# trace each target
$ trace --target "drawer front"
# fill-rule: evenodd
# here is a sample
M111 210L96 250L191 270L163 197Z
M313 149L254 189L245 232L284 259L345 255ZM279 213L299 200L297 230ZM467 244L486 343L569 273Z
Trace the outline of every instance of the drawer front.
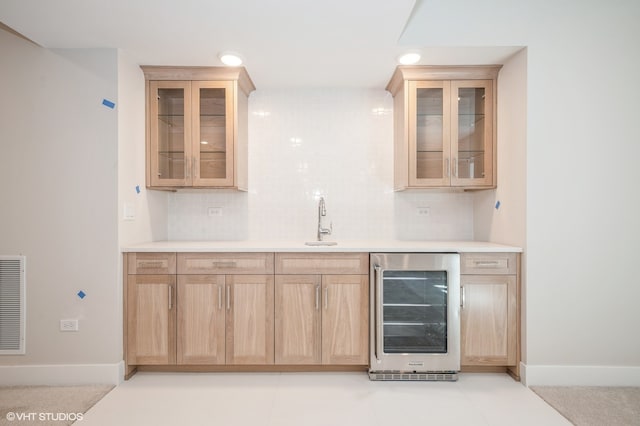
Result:
M135 275L154 275L167 274L171 275L176 273L176 253L144 253L128 253L127 256L128 267L127 265L128 274Z
M178 253L177 261L177 265L178 274L273 274L274 266L274 257L273 253Z
M516 274L517 270L517 253L461 253L461 274L486 275L506 274L511 275Z
M369 268L369 258L368 253L276 253L275 264L276 274L355 274L364 275L368 274Z

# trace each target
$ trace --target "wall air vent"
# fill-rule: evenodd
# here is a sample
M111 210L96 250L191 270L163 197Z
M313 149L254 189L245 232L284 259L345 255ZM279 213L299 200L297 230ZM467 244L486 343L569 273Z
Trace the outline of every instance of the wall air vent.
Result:
M25 353L25 312L26 305L25 272L26 256L6 256L0 255L0 355L12 355Z

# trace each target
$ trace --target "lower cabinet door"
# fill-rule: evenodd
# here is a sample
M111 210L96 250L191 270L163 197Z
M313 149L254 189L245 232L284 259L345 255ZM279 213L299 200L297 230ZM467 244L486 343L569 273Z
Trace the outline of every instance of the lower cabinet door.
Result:
M368 275L322 275L322 364L368 364L368 326L369 304Z
M226 295L226 364L274 364L274 279L273 275L226 275L225 279Z
M163 365L176 363L176 308L175 275L129 275L127 279L127 307L128 311L127 336L127 363L131 365Z
M225 275L178 275L178 282L177 345L177 364L225 364Z
M516 365L517 344L516 340L517 312L516 275L461 275L462 298L461 319L461 364L472 366L485 366L496 365L503 366Z
M321 275L276 275L275 290L275 364L321 364Z

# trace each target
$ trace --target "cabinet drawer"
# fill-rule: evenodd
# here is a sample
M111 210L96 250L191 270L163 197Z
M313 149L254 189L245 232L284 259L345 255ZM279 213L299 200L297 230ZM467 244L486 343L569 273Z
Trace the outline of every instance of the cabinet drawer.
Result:
M178 274L273 274L274 266L274 258L273 253L178 253L177 261L177 265Z
M368 253L276 253L275 264L276 274L368 274L369 266L369 258Z
M488 275L504 274L511 275L516 274L517 270L517 253L461 253L461 274Z
M176 253L144 253L127 253L127 259L128 265L127 269L129 274L133 275L150 274L176 274Z

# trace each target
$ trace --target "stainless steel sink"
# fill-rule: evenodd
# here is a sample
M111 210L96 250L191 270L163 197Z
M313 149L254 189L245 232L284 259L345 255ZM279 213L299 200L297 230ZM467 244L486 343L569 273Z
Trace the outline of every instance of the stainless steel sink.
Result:
M305 245L312 246L333 246L337 245L337 242L333 241L312 241L308 242L305 242Z

